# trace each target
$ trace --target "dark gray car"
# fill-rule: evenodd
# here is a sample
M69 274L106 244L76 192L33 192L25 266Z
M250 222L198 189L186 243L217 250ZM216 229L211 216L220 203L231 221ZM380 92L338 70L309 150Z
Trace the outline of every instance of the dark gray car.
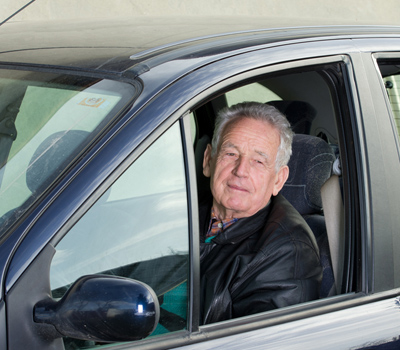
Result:
M400 244L399 132L400 128L400 27L305 27L233 32L233 27L130 22L112 22L5 23L0 31L0 349L165 349L169 348L212 349L397 349L400 345L400 255L396 253ZM320 250L323 278L319 300L204 326L199 323L200 302L199 287L200 276L198 203L209 189L201 171L203 152L212 135L215 116L220 109L245 100L273 104L287 116L296 134L289 178L282 192L304 217L313 231Z

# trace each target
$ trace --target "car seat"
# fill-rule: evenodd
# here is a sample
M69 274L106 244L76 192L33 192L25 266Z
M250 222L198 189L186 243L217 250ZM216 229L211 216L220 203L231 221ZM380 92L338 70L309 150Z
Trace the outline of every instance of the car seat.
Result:
M203 163L204 153L208 144L212 142L208 135L203 135L197 142L194 149L196 169L196 174L198 194L198 201L201 202L210 196L210 183L209 179L203 175Z
M293 131L297 134L310 134L311 126L312 122L316 116L316 111L314 107L310 104L306 102L302 101L278 100L269 102L266 104L273 106L286 116L291 125Z
M321 193L321 188L327 181L331 177L333 164L336 158L332 149L325 141L315 136L296 134L294 137L292 147L293 153L288 165L289 167L289 177L280 193L299 211L314 233L320 252L320 259L323 270L323 276L320 291L321 298L336 294L335 280L332 265L329 243L322 202Z

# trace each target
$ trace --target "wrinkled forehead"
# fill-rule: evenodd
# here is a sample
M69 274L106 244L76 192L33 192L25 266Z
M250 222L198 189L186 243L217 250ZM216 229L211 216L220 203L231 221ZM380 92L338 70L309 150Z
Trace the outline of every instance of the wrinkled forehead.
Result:
M269 154L272 152L276 154L280 143L280 135L278 129L268 121L247 117L241 117L226 124L221 134L218 147L218 152L221 148L232 147L240 149L241 148L251 147L255 151L261 153Z

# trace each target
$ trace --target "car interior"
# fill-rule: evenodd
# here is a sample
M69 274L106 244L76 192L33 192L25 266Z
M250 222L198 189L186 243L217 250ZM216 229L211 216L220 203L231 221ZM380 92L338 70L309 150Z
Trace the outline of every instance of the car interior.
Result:
M293 153L289 163L290 175L281 192L302 215L314 233L320 252L320 259L323 270L323 279L320 291L321 298L351 291L350 273L346 268L346 274L343 273L345 264L349 264L349 257L345 256L344 249L349 246L345 231L343 184L340 156L341 148L337 123L341 121L341 109L339 96L341 87L336 84L341 68L337 65L316 67L301 71L295 70L255 79L230 88L197 108L193 112L196 128L194 145L198 186L198 196L200 202L209 190L209 181L202 174L202 161L205 148L212 138L213 124L216 115L222 108L246 101L254 101L273 105L287 117L295 134L293 142Z

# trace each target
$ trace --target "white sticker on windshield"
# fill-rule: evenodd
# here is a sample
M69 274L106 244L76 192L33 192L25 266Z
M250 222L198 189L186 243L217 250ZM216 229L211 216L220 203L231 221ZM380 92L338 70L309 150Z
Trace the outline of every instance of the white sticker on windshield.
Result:
M92 97L90 98L85 98L78 103L80 105L95 108L97 108L101 106L105 103L105 106L109 105L108 104L105 98L98 98Z

